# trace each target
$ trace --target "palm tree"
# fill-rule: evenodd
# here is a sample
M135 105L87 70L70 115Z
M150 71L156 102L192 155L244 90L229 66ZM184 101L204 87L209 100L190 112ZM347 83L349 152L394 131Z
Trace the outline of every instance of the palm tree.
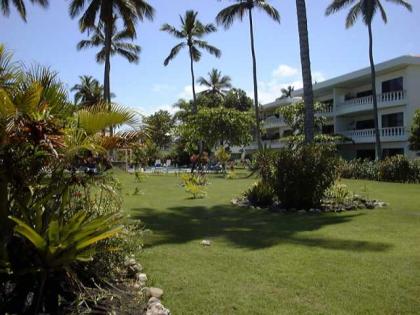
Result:
M12 2L18 11L22 19L26 22L26 8L25 4L23 0L13 0ZM0 3L0 9L3 13L4 16L9 16L10 12L10 7L9 0L1 0ZM31 3L38 4L43 7L47 7L49 3L48 0L30 0Z
M292 97L292 93L294 92L294 86L289 86L286 88L282 88L281 90L282 94L281 98L288 98Z
M112 52L112 39L115 33L113 33L114 27L115 16L121 17L125 28L134 38L136 34L135 24L139 21L142 21L146 18L153 21L154 12L154 8L144 0L71 0L69 10L71 17L74 18L79 15L86 6L87 8L81 17L79 21L80 28L82 32L87 29L94 28L97 24L97 16L103 25L104 31L104 60L105 64L104 79L104 99L109 103L111 102L110 81L110 59Z
M386 12L380 0L334 0L327 8L325 14L328 16L341 10L348 6L352 5L346 19L346 28L352 27L360 16L361 16L368 29L369 39L369 56L371 72L371 82L372 88L375 134L375 143L376 159L378 160L382 159L382 153L379 129L379 125L377 101L376 78L376 73L373 55L373 39L372 24L375 14L379 11L384 22L387 23L387 17ZM411 12L412 8L411 4L405 0L385 0L404 7Z
M200 77L197 81L200 85L209 88L201 93L208 95L216 95L224 97L227 92L227 88L228 89L232 88L231 79L229 76L222 76L222 72L218 70L214 68L208 73L208 79L204 78L205 77Z
M72 92L76 92L74 96L74 102L79 105L83 107L89 107L99 103L103 101L103 87L96 79L91 76L84 75L79 77L80 79L80 83L73 86L71 89Z
M164 62L165 67L177 56L181 49L188 47L190 60L190 68L192 80L193 103L193 112L197 112L195 86L194 63L200 61L201 57L200 49L203 49L220 59L221 53L219 49L209 44L202 39L204 36L217 31L216 27L212 24L207 24L205 25L197 19L198 12L190 10L185 13L184 17L180 16L181 23L181 27L180 29L165 23L161 28L161 30L170 34L178 39L182 39L183 41L173 47L170 53Z
M231 27L235 19L243 20L244 16L248 15L249 20L250 34L253 69L254 98L254 102L256 119L256 137L259 149L261 150L262 146L260 132L260 121L258 95L257 72L256 55L254 41L253 18L252 12L255 8L263 11L276 22L280 23L280 14L274 7L264 0L236 0L236 4L231 5L219 12L216 18L217 23L224 26L226 30Z
M311 143L314 138L314 101L311 70L310 53L309 43L307 22L306 5L305 0L296 0L296 5L298 24L300 51L304 95L303 95L305 107L304 132L305 143Z

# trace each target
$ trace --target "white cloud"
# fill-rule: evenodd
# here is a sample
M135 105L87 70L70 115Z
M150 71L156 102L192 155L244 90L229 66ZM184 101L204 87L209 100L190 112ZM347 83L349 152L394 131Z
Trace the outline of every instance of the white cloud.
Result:
M175 87L167 84L154 84L152 87L152 91L156 93L165 92L174 91L175 89Z
M298 69L292 67L284 64L280 64L272 73L272 77L277 78L292 77L298 74Z
M192 87L192 85L188 85L183 88L183 91L178 94L178 98L189 100L193 98ZM205 87L199 86L201 85L197 85L195 86L196 94L205 90Z

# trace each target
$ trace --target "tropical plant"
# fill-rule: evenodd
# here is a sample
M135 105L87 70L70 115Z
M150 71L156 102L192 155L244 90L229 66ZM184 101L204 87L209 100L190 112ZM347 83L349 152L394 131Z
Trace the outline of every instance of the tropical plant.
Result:
M273 204L275 197L275 195L273 189L267 183L261 181L254 183L244 194L244 195L248 201L252 206L265 208L269 207Z
M226 163L230 160L231 156L230 152L227 151L224 146L220 146L215 153L215 156L218 162L222 165L223 169L223 171L226 171Z
M26 8L24 0L13 0L12 3L13 3L22 19L26 22ZM3 13L4 16L9 16L10 12L10 1L8 0L3 0L1 1L0 2L0 9ZM48 0L31 0L31 3L38 4L42 7L47 7L49 3Z
M227 29L231 27L235 19L242 21L245 16L248 15L249 21L251 46L253 70L254 100L256 127L256 139L258 144L258 148L262 150L262 145L260 131L260 118L259 109L258 92L257 69L256 57L254 41L253 12L254 9L258 9L264 12L276 22L280 23L280 15L277 9L264 0L236 0L236 3L227 7L218 13L216 20L218 24L223 25Z
M379 128L378 108L376 82L376 72L373 54L373 35L372 24L374 17L377 12L380 12L383 21L387 24L387 15L383 5L380 0L334 0L327 8L325 13L327 16L337 12L347 7L352 6L346 18L346 28L351 28L360 16L368 29L369 39L369 57L371 72L371 79L373 103L374 124L375 130L375 143L376 159L381 160L382 158L382 152ZM408 10L412 12L412 6L407 0L385 0L404 7Z
M153 114L145 117L143 121L145 125L145 131L149 138L157 147L161 149L166 147L170 144L172 139L171 134L173 130L174 126L174 122L173 118L169 112L165 110L159 110Z
M79 25L82 32L88 29L94 29L98 26L97 16L103 30L103 42L98 45L104 45L103 55L100 59L104 61L105 65L104 70L104 98L106 102L111 103L110 72L110 60L113 49L118 53L122 53L117 49L122 48L125 52L121 54L130 60L135 61L132 48L136 49L134 46L129 49L123 45L119 47L113 47L113 36L117 36L115 31L115 21L116 17L121 18L124 25L123 39L130 38L135 38L136 34L136 30L135 25L138 21L142 21L146 18L152 21L154 14L154 9L144 0L91 0L87 1L71 0L69 10L72 19L82 13L86 5L88 7L79 20ZM121 40L119 39L114 37L114 40Z
M166 67L178 54L183 48L188 48L188 50L190 61L190 67L192 83L193 103L193 113L197 112L195 83L194 62L199 62L201 58L201 54L200 49L203 49L215 57L220 58L221 52L219 49L209 44L201 38L217 31L216 27L212 24L204 24L197 19L198 12L190 10L185 12L185 16L180 16L181 23L181 27L180 29L165 23L161 28L161 30L183 41L173 47L170 53L163 63Z
M314 102L310 56L309 39L307 23L306 5L305 0L296 0L296 4L298 24L300 51L300 56L301 60L303 84L305 110L304 139L305 143L311 143L314 138Z
M218 70L214 68L208 73L208 79L204 78L205 77L200 77L197 81L200 85L206 87L207 89L200 93L214 95L225 96L228 91L226 91L232 87L231 82L231 78L228 76L222 76L222 72Z
M413 120L411 128L411 134L409 138L410 148L410 150L416 151L420 151L420 110L416 110Z
M99 103L104 102L103 95L103 86L99 83L100 82L91 76L84 75L79 77L80 79L80 83L73 86L70 91L75 92L74 99L74 103L82 107L89 107L95 105Z
M223 100L223 106L226 108L234 109L245 112L249 111L252 107L253 106L253 102L251 98L249 98L244 90L234 88L230 90L229 90L225 96Z
M294 86L289 86L286 88L282 88L281 91L282 95L281 98L288 98L292 97L292 93L294 92Z
M205 198L205 197L207 194L206 187L201 185L196 184L192 182L188 182L185 186L185 191L190 194L191 194L191 199L200 199Z

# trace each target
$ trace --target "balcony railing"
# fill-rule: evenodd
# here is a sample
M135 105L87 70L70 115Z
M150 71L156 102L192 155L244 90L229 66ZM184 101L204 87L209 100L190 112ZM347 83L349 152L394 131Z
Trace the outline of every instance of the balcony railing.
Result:
M406 96L406 92L402 90L400 91L396 91L379 94L377 95L377 99L379 103L386 103L400 101L404 100ZM342 103L340 104L341 106L356 105L360 105L373 104L373 96L371 95L369 96L361 97L348 100L346 100Z
M362 138L375 137L375 129L364 129L360 130L355 130L339 132L342 134L347 137L355 139L356 138ZM382 137L398 137L406 135L406 132L405 127L389 127L387 128L382 128L379 130L381 138Z
M271 116L267 118L263 121L263 127L266 128L280 127L284 122L285 121L281 118L278 118L274 116Z

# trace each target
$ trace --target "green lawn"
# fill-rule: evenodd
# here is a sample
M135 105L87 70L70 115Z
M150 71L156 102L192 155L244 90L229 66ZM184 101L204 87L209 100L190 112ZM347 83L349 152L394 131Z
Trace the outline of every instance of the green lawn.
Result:
M140 218L153 233L146 239L146 247L139 257L154 285L164 288L165 294L164 304L170 308L173 314L392 314L420 314L420 185L381 183L365 181L344 181L356 192L366 187L370 198L376 198L391 203L387 209L368 210L338 214L310 215L284 215L269 213L265 211L237 208L230 205L230 200L248 187L254 181L250 179L227 180L211 176L207 198L200 200L190 200L179 185L180 179L173 175L148 177L144 183L136 184L134 176L117 173L123 185L124 207L136 218ZM209 239L213 242L211 247L202 247L199 242L204 239ZM132 196L135 186L141 187L142 195Z

